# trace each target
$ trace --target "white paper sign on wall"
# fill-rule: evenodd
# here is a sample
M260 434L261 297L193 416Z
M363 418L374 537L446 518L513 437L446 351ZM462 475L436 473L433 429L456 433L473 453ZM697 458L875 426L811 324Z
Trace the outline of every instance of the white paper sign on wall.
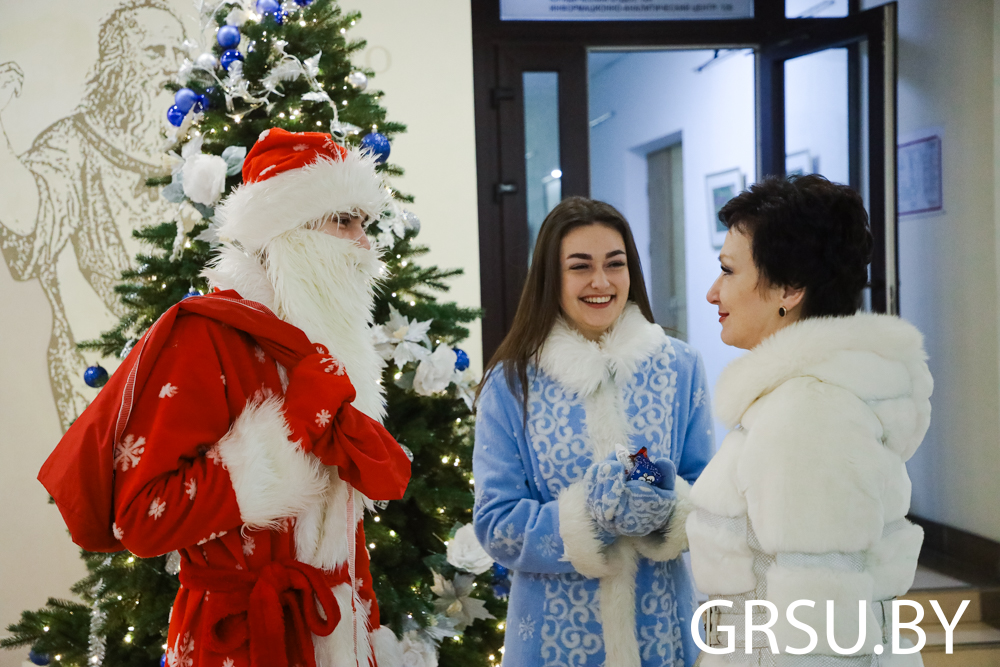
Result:
M753 0L729 0L714 2L687 2L664 0L500 0L500 19L506 21L620 21L705 20L744 19L753 17Z
M898 147L898 189L899 215L935 212L943 210L942 155L942 139L940 134L929 134L922 137L900 143Z

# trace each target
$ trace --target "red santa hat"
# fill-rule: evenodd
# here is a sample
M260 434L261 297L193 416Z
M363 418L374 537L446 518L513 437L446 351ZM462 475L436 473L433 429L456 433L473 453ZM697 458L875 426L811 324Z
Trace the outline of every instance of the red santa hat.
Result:
M322 219L331 214L347 213L377 219L390 204L391 195L376 172L375 158L366 152L334 143L330 135L310 132L294 133L278 128L263 131L245 159L243 166L243 184L221 203L216 213L219 239L225 242L236 242L247 252L256 252L264 248L270 240L283 233Z

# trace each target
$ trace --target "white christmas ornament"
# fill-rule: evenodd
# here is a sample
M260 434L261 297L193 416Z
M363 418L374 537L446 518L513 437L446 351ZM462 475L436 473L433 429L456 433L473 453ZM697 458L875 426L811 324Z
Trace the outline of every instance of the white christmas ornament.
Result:
M201 69L211 72L215 70L218 66L218 61L214 54L206 52L198 56L195 62L195 66Z
M215 155L198 154L186 159L182 168L183 186L184 193L191 201L208 206L213 206L223 193L228 165L224 159Z
M362 91L366 89L368 83L368 79L367 75L359 71L354 71L347 75L345 79L348 84L352 86L355 90Z
M482 574L491 568L494 562L492 558L484 551L475 535L472 524L466 524L457 530L453 538L448 541L447 550L447 561L456 568L476 574Z
M438 663L438 659L436 647L431 643L421 638L416 631L410 631L405 634L400 642L403 654L402 667L437 667Z
M455 378L455 365L457 356L453 349L446 345L440 345L432 354L420 362L414 375L413 388L418 394L428 396L445 390Z

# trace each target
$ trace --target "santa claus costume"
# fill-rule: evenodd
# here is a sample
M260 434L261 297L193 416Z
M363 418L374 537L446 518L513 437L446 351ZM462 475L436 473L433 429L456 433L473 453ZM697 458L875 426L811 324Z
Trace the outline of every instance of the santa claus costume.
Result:
M409 460L379 422L384 415L380 360L370 337L374 283L382 267L376 253L353 241L317 232L318 225L339 215L378 217L390 201L371 156L335 145L327 134L265 131L245 159L242 184L219 208L221 252L206 273L214 292L186 299L162 316L139 342L91 406L70 429L38 475L65 517L75 542L89 550L129 550L143 558L177 551L181 554L180 587L171 615L166 658L168 667L397 667L400 650L391 630L380 627L361 521L366 502L401 498L410 475Z

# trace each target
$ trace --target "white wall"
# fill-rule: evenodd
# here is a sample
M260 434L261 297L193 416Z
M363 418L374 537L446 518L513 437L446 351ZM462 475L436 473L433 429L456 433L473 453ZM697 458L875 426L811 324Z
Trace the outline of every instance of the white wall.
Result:
M943 163L944 213L901 218L899 228L901 314L925 334L930 367L935 379L932 422L926 440L908 466L913 483L912 510L915 514L1000 541L1000 451L998 415L1000 408L1000 371L998 367L998 319L996 183L996 49L994 3L989 0L964 0L960 3L903 0L899 1L899 132L902 137L926 128L943 127Z
M409 207L423 222L418 241L430 247L430 252L419 260L421 264L464 269L464 276L452 282L452 289L444 298L469 307L480 307L478 225L472 61L471 7L467 0L340 0L343 10L360 10L363 16L353 33L368 40L368 48L354 60L372 67L378 74L369 84L386 92L381 102L391 118L407 124L408 131L394 140L391 161L405 168L406 176L394 180L394 185L416 197L416 203ZM482 368L481 327L476 321L464 346L475 368Z
M408 170L394 185L417 196L412 209L422 220L421 242L432 250L421 262L466 269L448 297L466 306L479 307L478 237L473 104L470 4L465 1L349 0L341 5L364 13L352 35L368 39L369 48L358 55L358 64L370 64L378 73L370 85L385 91L383 103L392 119L407 123L409 130L392 144L392 161ZM15 282L4 261L0 262L0 393L0 538L0 629L17 620L22 610L40 608L49 596L70 597L69 586L84 575L84 568L58 514L34 476L61 435L50 389L45 356L52 324L50 308L37 281ZM16 61L26 73L23 93L4 110L3 121L15 150L22 153L47 125L72 113L81 96L87 72L97 55L97 32L102 19L121 2L117 0L64 1L52 3L21 3L4 8L4 21L0 23L0 63ZM481 367L480 331L477 323L465 347L476 367ZM0 651L0 667L20 666L26 651ZM172 0L179 16L195 13L189 0Z

